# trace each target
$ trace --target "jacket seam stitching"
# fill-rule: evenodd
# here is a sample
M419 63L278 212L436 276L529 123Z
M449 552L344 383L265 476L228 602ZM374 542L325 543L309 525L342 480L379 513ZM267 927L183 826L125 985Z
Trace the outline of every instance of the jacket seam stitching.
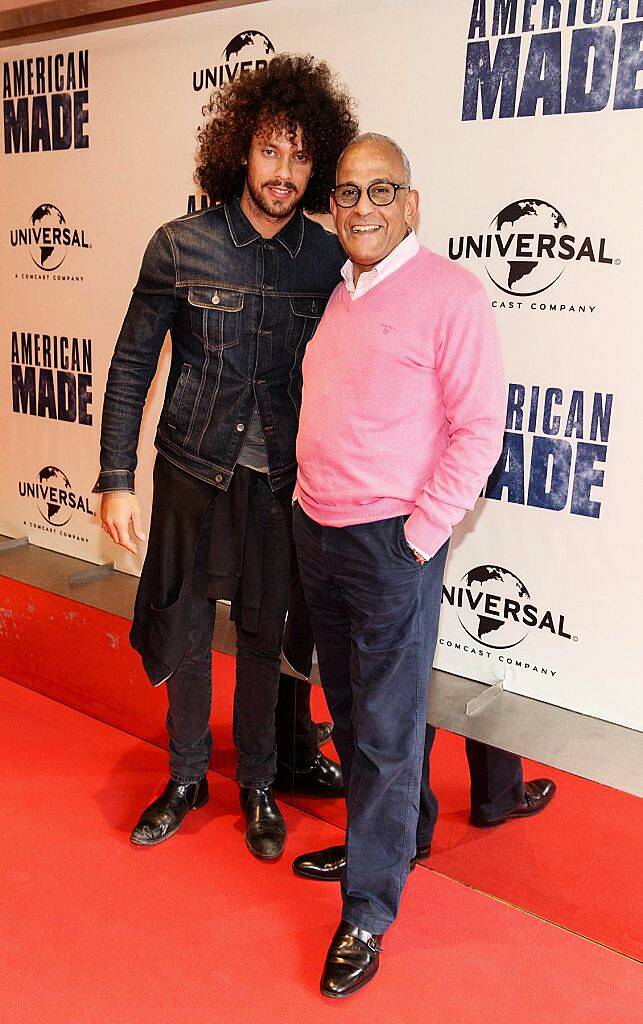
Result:
M172 237L167 225L163 225L163 229L169 241L171 250L174 268L174 275L175 279L174 286L177 287L178 277L178 258Z

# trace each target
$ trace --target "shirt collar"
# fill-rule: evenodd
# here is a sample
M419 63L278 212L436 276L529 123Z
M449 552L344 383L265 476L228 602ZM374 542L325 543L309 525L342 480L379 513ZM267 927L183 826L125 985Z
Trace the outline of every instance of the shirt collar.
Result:
M372 274L375 282L380 278L399 268L420 251L420 245L414 230L411 228L403 240L383 259L369 271L359 276L358 283L364 277L369 278ZM354 277L353 264L349 258L341 268L341 273L348 291L352 293L356 288Z
M231 237L235 246L243 247L263 237L251 223L241 209L240 198L236 197L224 203L224 210ZM303 243L304 233L304 216L300 208L297 208L293 216L281 230L274 236L274 240L280 243L293 259L297 256Z

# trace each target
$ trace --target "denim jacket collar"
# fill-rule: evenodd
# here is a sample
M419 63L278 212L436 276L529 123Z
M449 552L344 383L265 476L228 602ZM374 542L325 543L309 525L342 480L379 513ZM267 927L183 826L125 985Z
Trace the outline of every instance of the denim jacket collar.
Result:
M232 240L235 246L240 247L247 245L261 238L260 234L247 218L241 209L239 197L235 198L224 203L224 208L226 219ZM293 216L274 238L281 243L293 259L297 256L302 246L304 235L304 216L300 208L297 208Z

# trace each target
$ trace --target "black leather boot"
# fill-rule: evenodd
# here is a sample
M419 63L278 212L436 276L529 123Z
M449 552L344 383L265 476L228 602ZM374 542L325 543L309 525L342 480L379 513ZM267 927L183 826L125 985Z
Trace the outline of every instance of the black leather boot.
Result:
M307 768L299 769L294 769L283 762L278 763L274 787L283 792L292 792L327 797L340 797L344 795L343 780L340 766L319 752Z
M334 936L328 951L320 986L321 993L332 998L342 998L351 994L369 982L378 970L381 937L342 920Z
M293 872L298 876L317 881L340 881L346 866L346 851L344 845L338 845L301 855L293 861ZM428 859L431 849L431 844L416 848L416 853L410 864L410 870L413 871L418 861Z
M133 844L145 846L154 845L167 839L177 832L189 810L201 807L207 803L209 796L207 777L203 777L198 783L183 784L170 779L164 791L142 814L130 837Z
M249 850L258 858L268 860L276 859L283 851L286 839L286 824L276 803L270 786L262 788L240 786L240 803L247 823L245 840Z

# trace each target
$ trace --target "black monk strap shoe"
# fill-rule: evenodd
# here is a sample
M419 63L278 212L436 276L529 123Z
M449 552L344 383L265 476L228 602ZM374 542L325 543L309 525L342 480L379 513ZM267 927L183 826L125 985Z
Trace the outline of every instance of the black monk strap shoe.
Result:
M178 831L188 811L205 805L209 797L207 777L203 777L199 782L183 784L170 779L164 791L142 814L130 837L132 843L142 846L151 846L168 839Z
M342 920L332 940L327 955L320 985L321 994L333 998L344 998L361 988L373 978L379 968L379 955L382 950L380 943L381 937Z
M246 820L245 842L250 852L259 859L270 860L278 858L283 851L286 840L286 824L276 803L270 786L261 788L240 786L240 804Z
M330 741L333 729L333 722L323 722L317 723L316 728L317 732L318 746L321 747Z
M518 804L507 814L502 817L494 819L486 819L472 813L469 822L476 827L483 828L497 826L512 818L522 818L532 816L541 812L550 803L556 792L556 784L551 780L543 778L524 783L524 800Z
M342 774L340 766L319 752L309 766L303 769L294 769L283 762L279 763L274 784L275 788L283 792L303 794L326 797L341 797L344 793Z
M341 881L346 865L346 850L345 845L336 845L328 848L301 855L294 859L292 866L293 871L297 876L317 881ZM410 861L410 871L414 870L417 862L428 858L431 850L431 844L417 848L415 857Z

